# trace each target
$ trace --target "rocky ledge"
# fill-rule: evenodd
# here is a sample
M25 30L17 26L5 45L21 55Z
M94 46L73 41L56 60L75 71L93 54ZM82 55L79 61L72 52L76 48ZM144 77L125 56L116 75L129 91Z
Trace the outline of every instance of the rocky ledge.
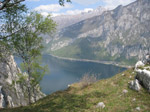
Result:
M5 57L5 59L1 59L0 64L0 108L4 108L9 107L9 108L13 107L24 106L28 104L28 101L27 94L23 91L27 88L23 85L21 85L17 83L18 75L16 74L21 73L20 69L18 68L13 56L7 56L9 57ZM45 96L40 90L40 89L39 85L36 90L36 96L37 94L36 98L37 100ZM32 97L32 101L35 101L33 100L34 98Z
M130 88L137 91L140 91L141 86L142 86L150 92L150 55L147 55L145 59L142 61L138 61L135 66L135 70L136 74L135 80L130 82L129 85Z

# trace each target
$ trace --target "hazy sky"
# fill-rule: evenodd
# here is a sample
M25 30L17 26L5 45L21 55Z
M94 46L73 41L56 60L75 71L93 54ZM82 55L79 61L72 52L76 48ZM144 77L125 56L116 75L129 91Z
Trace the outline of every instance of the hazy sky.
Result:
M136 0L70 0L73 2L71 3L66 3L64 7L63 7L58 4L58 0L27 0L23 3L25 3L29 9L39 11L41 14L46 15L49 13L52 13L55 17L55 15L66 14L76 14L81 12L82 11L86 11L94 9L98 7L99 6L101 6L107 8L112 9L118 6L119 5L126 5Z

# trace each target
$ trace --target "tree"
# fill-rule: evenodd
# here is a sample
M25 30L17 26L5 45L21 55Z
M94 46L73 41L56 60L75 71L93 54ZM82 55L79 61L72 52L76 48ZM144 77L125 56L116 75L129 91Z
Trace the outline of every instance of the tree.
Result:
M31 92L32 86L34 89L36 85L40 83L39 82L41 79L43 75L44 72L45 74L45 70L44 68L40 66L40 64L37 60L37 58L41 55L41 51L43 47L42 42L42 37L39 35L43 34L52 33L55 29L56 24L55 23L51 18L52 17L48 16L45 18L41 15L37 13L33 12L31 14L26 17L24 17L24 19L22 23L21 27L19 31L13 35L10 42L12 46L15 51L15 54L22 58L23 62L23 66L24 70L27 74L27 90L29 102L30 105L31 103Z
M35 13L31 13L27 17L27 9L21 2L26 1L24 0L1 0L0 5L0 55L0 59L4 61L6 54L11 55L15 54L14 53L23 59L23 63L24 71L26 71L27 75L19 74L20 80L23 85L27 85L28 96L29 98L29 103L31 103L31 88L35 88L36 86L42 78L42 77L45 72L45 68L41 67L39 61L37 61L37 58L41 55L41 51L43 47L41 34L52 33L53 30L54 32L55 26L56 24L51 20L50 16L44 18L39 14ZM59 0L59 5L64 5L65 2L70 2L70 0ZM27 81L25 80L28 79Z
M4 1L0 2L0 10L4 10L11 7L16 6L22 2L26 0L2 0ZM65 2L65 0L59 0L59 4L63 6ZM66 0L66 2L72 2L70 0Z

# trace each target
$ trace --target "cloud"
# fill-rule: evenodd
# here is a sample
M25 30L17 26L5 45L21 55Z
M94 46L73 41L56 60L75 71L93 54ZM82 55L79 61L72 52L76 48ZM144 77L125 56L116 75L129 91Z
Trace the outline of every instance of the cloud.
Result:
M75 2L82 5L89 5L94 4L100 1L101 0L72 0L70 1Z
M105 8L112 9L116 8L118 5L126 5L130 3L136 1L134 0L102 0L105 5L104 6Z
M58 12L63 9L73 8L72 7L72 5L70 4L65 4L65 6L61 6L58 4L51 4L49 5L40 5L40 6L35 8L34 10L36 11L43 12Z
M74 15L79 14L83 12L86 12L94 10L91 8L86 8L82 10L75 9L77 10L70 10L66 11L66 15Z
M64 13L58 13L60 12L56 13L52 13L51 12L52 17L54 17L62 15L74 15L79 14L83 12L86 12L94 10L91 8L86 8L82 10L75 9L77 10L68 10ZM41 12L42 15L45 16L49 15L51 13L46 12Z

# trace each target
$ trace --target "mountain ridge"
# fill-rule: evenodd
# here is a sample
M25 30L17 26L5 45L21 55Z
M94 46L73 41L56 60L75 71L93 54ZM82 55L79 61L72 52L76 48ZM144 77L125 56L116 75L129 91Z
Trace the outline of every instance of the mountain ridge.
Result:
M138 0L126 6L119 6L113 10L108 11L104 11L101 15L95 16L91 18L86 19L79 22L70 26L66 27L59 31L59 32L47 45L46 53L49 53L57 56L74 58L85 59L90 59L92 56L92 59L104 61L112 61L121 62L121 64L131 64L135 63L138 59L142 59L145 54L149 52L150 47L148 43L150 42L150 10L149 5L150 7L150 1L148 0Z

